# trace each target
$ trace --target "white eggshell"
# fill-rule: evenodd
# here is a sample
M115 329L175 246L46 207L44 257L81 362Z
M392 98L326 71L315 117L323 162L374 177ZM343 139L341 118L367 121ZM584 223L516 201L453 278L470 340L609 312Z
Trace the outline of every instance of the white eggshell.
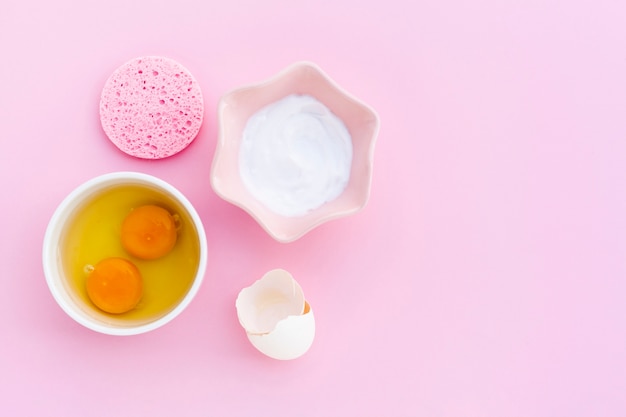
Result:
M279 321L289 316L297 316L303 314L305 303L304 295L300 286L286 270L276 269L267 273L252 285L242 290L237 298L236 305L238 317L241 324L248 332L259 334L268 333L274 329Z
M297 358L301 356L308 351L313 342L315 334L315 321L313 312L310 308L307 313L299 316L292 316L280 321L272 332L265 334L247 334L250 341L259 351L272 358L282 360L289 360Z
M249 287L242 289L236 301L236 306L239 322L246 331L249 340L258 350L270 357L283 360L294 359L305 353L310 347L313 341L315 333L315 324L313 312L305 299L301 288L288 271L277 269L268 272L259 280Z

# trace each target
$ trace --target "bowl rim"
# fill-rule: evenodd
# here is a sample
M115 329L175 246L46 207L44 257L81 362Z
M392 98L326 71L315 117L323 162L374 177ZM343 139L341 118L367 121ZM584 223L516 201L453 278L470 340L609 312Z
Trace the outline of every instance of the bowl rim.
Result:
M380 118L378 113L370 106L350 93L342 87L316 64L307 60L300 60L289 65L268 78L258 82L248 83L230 90L223 94L219 100L217 112L218 127L217 144L210 172L210 183L216 194L224 200L242 209L256 221L272 238L281 243L289 243L295 241L322 224L333 220L352 215L362 210L367 204L370 198L373 173L373 167L374 153L380 129ZM320 216L316 221L307 222L305 226L292 231L276 230L271 227L264 218L251 207L227 192L219 185L217 170L220 164L220 157L226 142L223 120L228 98L235 94L254 89L260 89L269 86L295 71L307 68L312 69L327 83L340 94L359 106L367 110L372 116L373 127L367 156L369 176L363 200L358 204ZM292 217L276 215L284 219L292 219Z
M142 334L156 329L170 322L181 313L194 299L200 288L205 276L207 264L207 244L205 230L201 219L191 202L175 187L162 179L145 173L130 171L118 171L97 176L84 182L72 190L61 202L55 210L48 223L44 236L42 248L42 259L43 269L47 285L54 299L64 312L81 325L97 332L110 335L123 336ZM67 221L81 201L108 186L116 186L122 184L140 184L152 186L169 195L186 209L197 231L199 247L199 254L198 267L191 286L185 295L174 308L158 319L131 327L112 327L96 321L88 319L85 314L79 313L79 308L68 300L72 297L64 287L63 277L59 274L60 255L58 248L58 242Z

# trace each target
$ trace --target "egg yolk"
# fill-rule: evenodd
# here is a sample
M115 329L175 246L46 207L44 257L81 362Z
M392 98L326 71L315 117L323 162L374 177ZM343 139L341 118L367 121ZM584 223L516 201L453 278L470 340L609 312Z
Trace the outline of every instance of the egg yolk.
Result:
M177 227L175 219L168 211L161 207L153 205L146 205L135 208L131 211L123 221L121 232L121 241L125 250L132 255L145 260L151 260L159 258L169 253L175 245L177 238Z
M86 286L88 296L97 307L106 312L116 314L124 313L135 308L141 298L143 290L143 284L141 274L135 265L131 262L122 258L106 258L95 265L90 271L87 277Z

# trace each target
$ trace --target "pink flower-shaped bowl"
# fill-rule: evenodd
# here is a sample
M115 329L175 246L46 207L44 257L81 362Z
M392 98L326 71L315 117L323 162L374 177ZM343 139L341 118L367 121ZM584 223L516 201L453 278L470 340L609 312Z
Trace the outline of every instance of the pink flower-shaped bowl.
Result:
M214 190L220 197L246 211L277 241L285 243L294 241L324 222L356 213L367 204L370 192L374 148L379 128L379 119L375 111L346 92L333 81L315 64L308 62L299 62L290 66L272 78L263 82L234 90L224 95L220 101L218 111L219 133L217 146L211 171L211 183ZM260 109L291 94L304 94L312 96L322 103L343 121L351 136L353 152L349 182L341 195L304 215L295 217L282 216L271 211L251 195L241 179L239 168L239 153L244 129L249 118Z

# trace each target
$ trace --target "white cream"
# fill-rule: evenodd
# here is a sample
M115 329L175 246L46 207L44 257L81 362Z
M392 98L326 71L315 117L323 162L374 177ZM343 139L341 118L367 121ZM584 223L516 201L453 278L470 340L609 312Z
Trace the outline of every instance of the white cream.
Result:
M254 197L272 211L281 215L293 217L305 215L310 211L338 197L344 190L349 180L352 161L352 144L350 135L344 123L324 105L313 97L306 95L290 95L261 109L250 117L244 129L239 156L240 175L246 187Z

